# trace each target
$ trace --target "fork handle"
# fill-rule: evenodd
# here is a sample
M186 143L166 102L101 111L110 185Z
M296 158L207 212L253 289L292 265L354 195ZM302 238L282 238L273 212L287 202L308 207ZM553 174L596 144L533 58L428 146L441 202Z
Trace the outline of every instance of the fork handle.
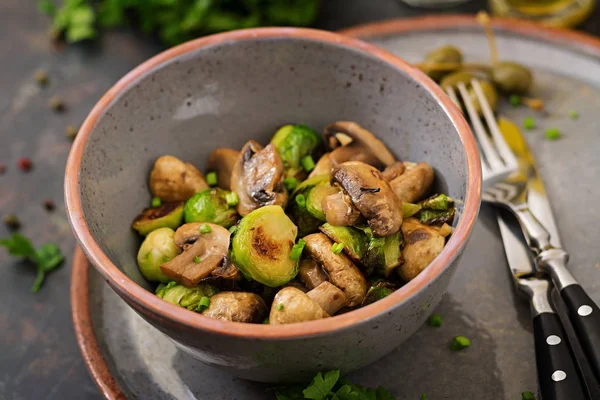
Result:
M555 312L544 312L534 317L533 322L535 345L536 360L540 389L543 400L588 400L587 391L580 378L574 361L574 357L570 350L566 335L558 316Z

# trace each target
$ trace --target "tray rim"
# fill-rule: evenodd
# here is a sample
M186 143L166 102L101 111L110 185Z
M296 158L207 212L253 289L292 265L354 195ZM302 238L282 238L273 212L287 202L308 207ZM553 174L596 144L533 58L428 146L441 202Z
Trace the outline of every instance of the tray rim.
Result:
M77 342L85 364L93 380L106 400L123 400L127 398L112 375L98 343L91 318L89 299L89 271L92 267L82 250L77 246L74 253L72 266L70 296L71 300L71 313ZM417 17L399 18L362 24L340 30L337 32L362 39L391 36L411 32L435 31L465 28L477 28L478 24L473 15L452 14L450 15L433 15ZM564 46L600 58L600 39L586 33L559 28L544 27L531 22L505 18L492 18L492 24L494 28Z

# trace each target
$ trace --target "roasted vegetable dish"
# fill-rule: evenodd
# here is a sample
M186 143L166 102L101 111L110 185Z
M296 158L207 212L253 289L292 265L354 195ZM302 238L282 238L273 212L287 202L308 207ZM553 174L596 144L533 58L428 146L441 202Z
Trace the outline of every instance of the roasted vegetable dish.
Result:
M192 164L167 155L157 158L150 174L149 187L153 196L152 205L135 218L131 227L144 237L137 258L140 271L146 279L157 284L156 295L166 301L215 319L250 323L285 324L325 318L370 304L391 294L406 282L416 277L441 252L452 229L456 212L454 199L442 193L432 193L434 170L427 162L398 161L375 135L353 122L340 121L324 127L322 136L306 125L287 125L279 129L266 147L251 139L239 150L216 148L208 159L205 175Z

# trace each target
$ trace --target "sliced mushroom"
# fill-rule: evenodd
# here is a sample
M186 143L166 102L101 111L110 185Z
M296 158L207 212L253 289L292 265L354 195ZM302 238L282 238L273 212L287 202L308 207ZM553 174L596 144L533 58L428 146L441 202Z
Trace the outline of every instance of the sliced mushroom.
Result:
M263 148L259 143L250 140L242 149L233 170L231 178L231 189L239 196L239 202L237 208L238 213L243 216L260 207L267 205L279 205L283 207L287 204L288 194L283 185L284 171L282 161L276 148L271 143Z
M397 161L384 169L382 172L382 175L388 182L396 178L401 175L405 172L406 168L405 164L403 162Z
M201 280L208 277L223 264L222 263L228 252L230 234L228 230L218 225L206 223L192 223L184 225L177 230L175 234L176 245L182 244L183 252L160 267L161 271L167 276L173 280L185 286L190 287L197 285ZM207 233L199 234L199 227L204 224L210 226L211 231ZM197 227L198 236L193 231L195 227ZM193 237L197 238L193 242Z
M302 259L299 266L299 271L298 275L300 279L308 289L313 289L318 286L322 283L328 280L328 278L326 274L323 270L314 260L310 259Z
M228 321L250 323L262 323L268 311L266 304L261 297L254 293L240 292L220 292L210 297L210 305L202 314L213 319Z
M309 179L315 176L324 175L329 175L331 172L331 170L334 166L329 153L325 153L317 162L314 168L308 176Z
M375 236L383 237L392 235L398 232L402 223L402 207L401 203L388 183L377 169L362 162L350 161L337 166L332 172L333 179L341 186L351 199L354 205L366 219Z
M325 311L305 293L298 289L293 287L287 287L280 290L274 298L269 316L269 323L274 325L310 321L329 317L329 314Z
M202 173L193 165L189 163L185 163L177 158L169 155L159 157L155 162L150 175L149 185L152 195L159 198L163 201L168 202L186 201L196 193L209 188Z
M430 164L422 162L412 166L407 166L406 171L401 175L390 181L390 185L399 199L403 202L414 203L422 199L431 189L434 179L434 171Z
M221 265L211 273L211 276L215 278L221 278L226 280L230 280L237 281L241 280L242 276L238 268L232 263L230 258L226 255L223 259Z
M322 207L327 222L332 225L337 226L352 226L358 224L362 217L361 213L353 204L350 198L347 194L341 191L335 194L327 196L322 200Z
M329 282L325 281L318 286L307 293L307 296L322 307L321 308L330 315L334 315L342 308L348 305L349 300L345 293L337 287Z
M405 281L409 281L413 279L431 263L443 249L445 244L445 238L435 229L429 226L422 224L415 218L407 218L402 225L402 230L405 241L405 246L403 250L404 263L397 269L398 273Z
M332 150L330 157L334 165L338 165L347 161L361 161L378 168L383 168L394 163L395 159L384 143L379 140L370 132L354 122L348 121L339 121L325 127L323 134L326 145Z
M231 186L230 185L232 172L239 156L239 152L235 150L227 148L217 148L209 156L206 166L206 171L212 171L217 173L217 181L219 187L225 190L230 190Z
M308 255L318 263L329 276L329 281L339 288L345 293L349 300L348 306L352 307L361 304L365 296L367 289L367 283L364 277L360 271L350 260L344 253L337 254L333 253L332 248L333 242L325 235L321 233L315 233L304 237L306 244L305 249Z

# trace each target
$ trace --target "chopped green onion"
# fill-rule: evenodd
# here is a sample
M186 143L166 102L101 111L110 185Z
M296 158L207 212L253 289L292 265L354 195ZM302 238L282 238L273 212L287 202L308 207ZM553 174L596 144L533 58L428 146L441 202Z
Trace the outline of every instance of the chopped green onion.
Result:
M210 233L212 230L210 226L206 224L202 224L201 226L200 224L199 230L201 234Z
M276 309L279 311L283 310L284 308L284 307L283 303L280 303L276 305Z
M344 244L342 243L334 243L331 248L331 251L335 254L340 254L344 248Z
M315 165L315 163L312 157L313 156L307 155L305 156L303 156L300 161L303 168L308 172L312 171L314 169Z
M210 304L210 298L206 296L203 296L200 300L199 304L204 307L208 308Z
M263 320L262 324L270 324L270 322L269 317L267 317Z
M528 392L522 392L522 400L535 400L535 396L532 392L526 391Z
M454 351L457 351L468 347L472 344L471 343L469 339L463 336L458 336L454 337L450 345L450 349Z
M160 198L158 197L153 197L151 201L151 205L153 208L160 207L162 204L162 202Z
M550 128L545 131L545 137L549 140L556 140L560 138L561 136L561 132L556 128Z
M307 242L302 239L300 239L297 244L295 244L292 248L290 255L290 259L294 260L295 261L299 260L301 256L306 243Z
M295 200L297 204L300 208L305 208L306 206L306 199L304 195L302 194L298 194L295 198Z
M234 192L230 192L225 195L225 197L226 201L229 206L235 206L239 203L239 199L238 195Z
M432 314L430 318L429 319L429 326L434 327L440 327L442 324L442 319L441 315L437 314Z
M578 112L574 110L570 110L569 113L570 120L571 119L577 119L579 116Z
M297 186L297 179L293 177L288 177L283 180L283 183L285 187L288 191L290 191L294 190Z
M216 186L218 182L217 180L217 176L216 172L209 172L206 176L206 180L209 186Z
M231 234L233 234L237 229L237 225L234 225L232 226L228 229Z
M530 130L534 128L535 128L536 122L535 124L535 119L532 117L526 117L523 122L523 124L524 128Z
M517 106L521 105L521 100L520 96L516 95L511 95L509 98L509 100L510 104L514 107L519 107Z
M199 256L195 256L193 260L193 261L197 264L201 262L201 260Z
M427 400L427 398L426 393L422 393L424 394L421 394L420 399L421 400Z

